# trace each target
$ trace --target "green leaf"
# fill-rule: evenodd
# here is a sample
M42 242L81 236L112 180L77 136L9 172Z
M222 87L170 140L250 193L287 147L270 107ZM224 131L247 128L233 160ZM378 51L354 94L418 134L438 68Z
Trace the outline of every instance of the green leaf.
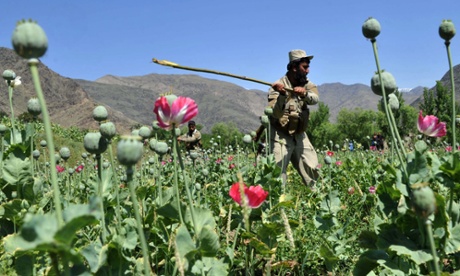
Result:
M432 260L432 256L429 250L413 250L408 248L404 246L397 245L393 245L389 247L389 250L396 252L399 256L406 256L408 257L418 265L420 265Z
M457 151L453 154L449 155L447 160L439 166L439 169L451 177L455 182L459 183L460 181L460 152Z
M175 247L179 254L180 260L186 270L188 268L189 260L197 251L195 244L192 239L192 238L185 225L180 225L176 232L175 241Z
M77 232L84 227L88 225L93 224L97 222L97 217L100 217L100 208L96 205L101 202L95 199L91 199L89 204L81 204L69 205L63 212L63 216L65 224L56 234L54 238L59 241L70 246Z
M95 243L89 244L83 248L82 248L80 252L87 261L90 267L92 273L96 273L100 268L106 264L107 260L107 253L108 249L107 245L101 246L103 245L99 242L101 241L96 241Z
M209 276L217 276L228 275L228 264L224 263L222 259L210 258L205 257L201 259L205 265L206 270L208 271L206 275Z
M55 214L46 214L26 215L24 223L19 233L10 235L4 238L5 245L5 249L7 252L14 253L20 251L34 250L47 249L51 250L54 243L54 236L58 229L58 224Z
M333 251L324 245L321 245L319 252L321 257L323 257L328 271L334 271L336 265L339 260L340 259L336 256L335 255Z
M390 259L388 255L385 251L381 250L369 250L360 255L360 256L354 267L353 271L353 275L367 275L373 270L377 267L378 267L380 262Z
M205 225L201 230L201 231L198 237L199 241L199 249L201 253L202 256L208 257L212 257L216 256L217 253L220 248L219 239L219 237L212 227L208 225Z
M193 208L196 225L195 226L197 233L200 233L202 228L206 226L208 226L212 229L214 229L216 225L212 211L208 209L200 208ZM192 219L191 218L191 212L190 208L187 208L187 210L185 218L186 222L190 223Z
M338 196L338 191L334 190L324 197L323 201L321 203L321 209L322 213L331 214L335 215L336 214L341 210L341 204L340 199Z
M446 240L445 251L446 254L452 254L456 253L460 251L460 224L458 224L453 228L451 229L450 234Z
M25 157L22 152L11 152L3 162L4 166L3 167L3 173L2 177L7 183L11 185L15 185L29 183L33 183L33 179L31 174L30 167L31 163L30 163L29 159L25 159Z

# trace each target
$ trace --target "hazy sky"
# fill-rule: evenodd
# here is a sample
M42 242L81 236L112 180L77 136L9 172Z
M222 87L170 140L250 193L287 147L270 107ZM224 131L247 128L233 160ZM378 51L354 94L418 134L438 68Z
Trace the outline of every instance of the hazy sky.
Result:
M0 21L0 46L11 48L11 36L17 20L32 18L42 26L48 36L49 48L42 62L56 72L65 77L94 80L108 74L119 76L140 76L153 73L166 74L197 74L204 77L228 81L244 87L267 90L268 86L216 75L182 70L162 66L152 63L152 58L165 59L187 66L218 70L270 82L274 82L285 73L289 50L300 48L315 56L311 64L310 79L317 84L339 82L345 84L363 83L368 85L376 67L371 43L362 36L361 26L368 17L375 17L382 25L382 32L377 38L381 68L392 73L400 88L411 88L417 86L432 87L449 69L446 48L437 31L443 19L451 19L460 31L460 0L433 1L423 0L386 0L378 1L366 0L350 1L336 0L309 1L239 0L176 0L110 1L62 0L58 1L20 0L22 1L2 1ZM460 43L458 35L452 39L451 49L453 66L460 63Z

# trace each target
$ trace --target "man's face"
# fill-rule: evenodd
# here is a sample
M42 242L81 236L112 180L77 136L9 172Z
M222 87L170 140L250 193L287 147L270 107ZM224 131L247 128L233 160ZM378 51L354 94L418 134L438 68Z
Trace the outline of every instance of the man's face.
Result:
M309 61L303 61L299 63L299 65L295 68L294 69L295 73L295 77L298 82L302 84L308 83L307 82L307 76L309 72Z
M195 130L195 125L189 125L189 130L191 131Z

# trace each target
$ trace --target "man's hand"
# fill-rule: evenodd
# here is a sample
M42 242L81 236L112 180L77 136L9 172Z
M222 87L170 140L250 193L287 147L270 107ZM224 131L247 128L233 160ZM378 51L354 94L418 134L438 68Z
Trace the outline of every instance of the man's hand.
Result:
M285 95L286 94L286 90L284 89L284 85L281 83L277 82L273 84L272 83L272 88L276 91L280 93L281 95Z
M294 87L293 91L295 91L293 92L299 96L303 96L302 97L306 96L307 92L307 91L304 87L300 87L301 86L297 87Z
M181 137L177 137L177 141L180 141L178 142L182 141L182 138Z

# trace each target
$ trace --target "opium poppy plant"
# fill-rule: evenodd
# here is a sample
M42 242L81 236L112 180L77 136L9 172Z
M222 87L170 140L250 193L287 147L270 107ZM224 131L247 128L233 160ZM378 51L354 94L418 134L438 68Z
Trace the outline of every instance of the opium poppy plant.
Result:
M244 183L243 185L244 189L244 193L246 197L248 202L248 206L251 208L257 208L261 206L261 205L265 200L268 195L268 192L264 190L263 189L260 185L247 187ZM240 190L240 183L234 183L231 187L229 193L230 197L241 206L242 204L242 200Z
M170 130L174 128L174 127L178 127L182 124L188 122L198 114L198 109L197 105L193 99L185 97L172 95L168 95L158 98L155 102L153 112L157 115L158 125L159 126L164 129Z
M422 111L420 111L418 119L417 125L419 132L420 132L430 137L442 137L446 135L446 123L444 122L439 122L439 120L436 116L432 115L428 115L424 117L422 115Z

